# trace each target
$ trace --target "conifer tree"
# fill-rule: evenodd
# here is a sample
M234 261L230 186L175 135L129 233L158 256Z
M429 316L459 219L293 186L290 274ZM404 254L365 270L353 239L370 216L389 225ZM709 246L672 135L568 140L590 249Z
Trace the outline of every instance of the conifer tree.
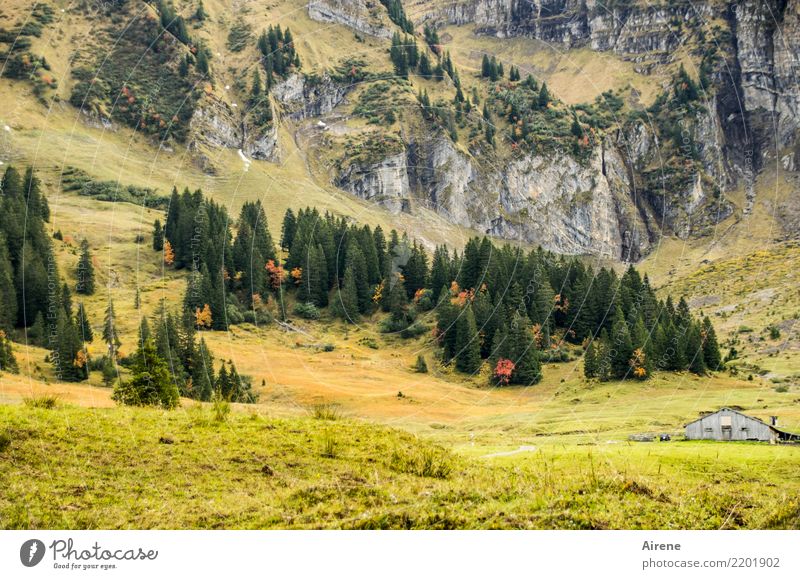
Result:
M353 270L347 269L344 276L342 286L339 290L334 298L334 302L333 306L335 315L344 321L351 323L357 322L359 318L358 297Z
M54 371L58 380L68 382L78 382L88 378L88 359L77 329L74 322L64 309L60 310L56 324L56 338L50 356Z
M392 323L391 329L394 331L400 331L408 327L412 321L408 309L408 303L407 294L401 274L393 274L393 282L390 282L389 293L387 301Z
M597 376L602 381L609 381L613 376L611 361L611 350L608 332L605 328L602 328L599 341L597 341Z
M5 235L0 230L0 330L4 330L7 333L11 331L17 321L17 302L16 289L14 285L14 280L13 267L10 260Z
M688 360L688 368L693 374L704 375L707 369L704 358L703 349L702 331L700 323L692 321L688 330L686 340L686 356Z
M597 345L595 340L591 340L586 349L584 356L584 374L586 378L594 378L598 377L598 358Z
M620 379L625 377L630 369L630 363L633 353L633 347L629 331L621 307L617 306L611 333L610 354L611 370L614 376Z
M473 310L471 305L468 303L460 313L456 323L456 367L459 371L471 374L477 372L482 363L478 333Z
M79 301L75 316L75 322L78 329L78 332L83 342L90 343L93 341L93 331L84 307L83 303Z
M104 342L107 346L108 350L108 354L112 361L116 360L117 353L121 345L121 342L116 327L116 318L114 310L113 302L110 298L105 313L102 337Z
M95 288L95 281L94 268L92 262L88 241L85 238L81 243L81 255L78 264L76 273L77 279L76 292L85 295L93 295Z
M288 251L292 246L297 224L295 214L290 207L285 213L282 225L280 244L281 248Z
M480 346L481 357L486 358L490 357L492 344L497 325L498 316L495 315L494 306L488 291L479 290L475 295L472 305L478 331Z
M161 223L160 219L155 219L153 227L153 241L152 246L155 251L162 251L164 246L164 230Z
M160 406L167 409L177 407L179 400L179 391L171 377L166 362L158 356L157 350L152 338L148 338L137 349L131 369L131 377L129 381L120 383L115 387L112 398L120 404L142 406Z
M197 70L201 75L205 76L209 74L209 58L205 47L201 47L197 50L196 65Z
M704 361L708 368L713 371L720 369L722 361L716 334L710 319L706 316L703 320L702 325L703 347L703 353Z
M18 364L12 350L11 340L8 337L4 330L0 329L0 372L18 373Z
M191 380L192 386L191 397L199 400L206 401L210 400L214 389L214 380L213 359L212 355L207 346L204 338L201 338L198 347L196 360L192 368Z
M546 83L543 83L540 90L537 101L538 106L543 109L547 107L551 100L550 94L547 87Z
M358 298L359 312L364 313L370 312L371 307L371 297L366 261L360 247L353 242L348 245L346 255L345 266L344 271L352 270Z
M528 324L528 317L516 312L509 325L507 338L510 350L508 358L512 360L515 365L510 384L529 385L538 383L542 376L539 355L534 337Z

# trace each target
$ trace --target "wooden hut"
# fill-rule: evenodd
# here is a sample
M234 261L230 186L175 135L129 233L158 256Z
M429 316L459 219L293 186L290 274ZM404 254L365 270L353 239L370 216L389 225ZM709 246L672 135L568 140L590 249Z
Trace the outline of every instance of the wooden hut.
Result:
M687 440L750 441L766 441L772 443L794 441L800 441L800 436L783 430L777 427L777 417L772 416L769 423L726 407L717 411L703 416L685 425L685 435Z

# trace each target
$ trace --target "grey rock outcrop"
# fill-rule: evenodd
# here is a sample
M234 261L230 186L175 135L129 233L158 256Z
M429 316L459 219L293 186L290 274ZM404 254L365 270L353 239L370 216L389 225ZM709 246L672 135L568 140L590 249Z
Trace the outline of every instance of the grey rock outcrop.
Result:
M385 11L378 1L372 2L368 0L311 0L308 4L308 14L311 19L320 22L342 24L362 33L382 38L391 38L392 31L387 22Z
M356 163L351 164L335 181L337 186L365 200L380 204L394 213L410 211L410 192L405 152L387 157L378 163L366 166Z
M294 121L325 115L342 103L350 87L334 82L329 75L309 77L301 74L294 74L271 89L273 96L281 105L286 116Z
M227 103L211 95L206 95L198 103L190 120L188 149L200 152L201 147L239 149L246 155L255 159L273 161L279 159L279 151L277 130L274 123L264 126L251 126L245 115ZM207 158L203 164L210 169Z

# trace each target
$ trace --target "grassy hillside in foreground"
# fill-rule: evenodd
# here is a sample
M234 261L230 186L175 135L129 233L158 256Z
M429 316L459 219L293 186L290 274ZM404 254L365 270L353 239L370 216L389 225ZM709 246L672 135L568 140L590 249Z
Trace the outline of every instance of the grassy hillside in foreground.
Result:
M350 420L275 419L256 412L234 414L226 423L215 422L209 410L194 406L175 412L135 409L92 410L63 406L48 409L4 405L0 410L4 430L0 466L0 528L650 528L800 528L800 483L796 476L800 460L795 448L763 445L672 442L600 448L554 445L511 457L464 458L399 431Z

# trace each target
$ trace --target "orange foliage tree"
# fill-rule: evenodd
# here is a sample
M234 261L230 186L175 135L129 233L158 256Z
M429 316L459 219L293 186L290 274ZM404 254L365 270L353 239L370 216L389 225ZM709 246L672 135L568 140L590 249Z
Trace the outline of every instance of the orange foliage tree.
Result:
M196 324L199 327L206 328L210 328L212 324L212 315L211 310L209 304L205 304L202 310L200 308L196 308L195 314Z
M175 256L170 241L165 239L163 247L164 263L167 265L173 265Z

